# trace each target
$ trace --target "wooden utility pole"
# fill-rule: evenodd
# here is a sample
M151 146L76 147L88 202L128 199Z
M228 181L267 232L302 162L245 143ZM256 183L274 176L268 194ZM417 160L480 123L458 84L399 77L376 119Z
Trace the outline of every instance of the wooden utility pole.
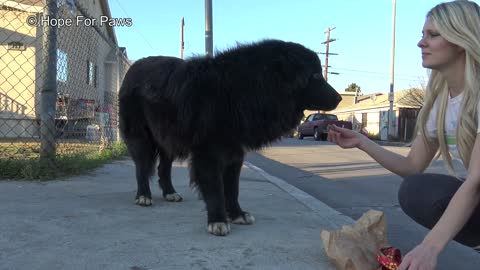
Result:
M180 58L183 59L184 59L184 30L185 22L184 24L184 19L182 16L181 25L181 47Z
M328 66L329 58L329 54L332 55L336 55L338 54L330 53L329 52L329 44L332 42L338 40L336 39L331 39L330 36L331 31L335 29L336 27L331 28L329 27L324 33L328 34L327 35L327 40L323 42L322 43L322 44L326 44L325 60L325 64L324 75L326 81L328 81L328 70L329 64Z

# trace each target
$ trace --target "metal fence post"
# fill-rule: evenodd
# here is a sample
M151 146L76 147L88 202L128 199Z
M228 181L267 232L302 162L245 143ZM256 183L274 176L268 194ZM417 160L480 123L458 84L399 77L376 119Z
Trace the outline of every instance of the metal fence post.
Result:
M117 121L115 129L115 139L113 139L117 142L121 142L121 139L119 125L119 116L118 118L119 112L119 93L121 86L122 82L120 78L121 74L123 74L123 70L122 66L123 62L123 56L118 47L116 49L117 63L116 78L116 112L116 121Z
M41 91L41 111L40 115L41 121L40 132L41 136L40 157L43 160L53 162L56 154L56 148L55 135L56 133L55 122L57 91L57 27L49 24L44 24L43 49L44 56L43 59L43 63L45 67L45 75ZM44 15L43 13L44 18L58 18L58 9L56 0L47 0Z

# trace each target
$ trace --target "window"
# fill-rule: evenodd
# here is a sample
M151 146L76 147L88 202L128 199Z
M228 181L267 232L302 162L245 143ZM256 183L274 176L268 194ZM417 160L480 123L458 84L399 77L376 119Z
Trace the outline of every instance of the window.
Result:
M329 120L338 120L337 116L336 115L328 114L327 116L326 114L326 119Z
M305 122L312 121L314 116L313 114L309 116Z
M57 49L57 81L63 82L67 82L68 74L68 54L59 49Z
M366 128L368 122L367 121L367 113L362 113L362 128Z
M97 86L97 67L93 62L89 61L87 61L87 84L92 86L95 87Z

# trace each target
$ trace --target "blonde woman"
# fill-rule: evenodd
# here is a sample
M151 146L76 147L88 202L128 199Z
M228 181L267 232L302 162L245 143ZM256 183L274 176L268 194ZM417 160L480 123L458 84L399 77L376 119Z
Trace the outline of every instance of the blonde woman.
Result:
M385 168L404 178L399 191L399 201L402 208L410 217L430 230L421 243L412 250L404 257L400 270L428 270L435 269L438 256L450 240L455 240L465 245L478 249L480 245L480 114L479 98L480 94L480 7L472 1L458 0L437 5L428 12L423 29L423 35L418 44L422 53L422 66L431 70L424 104L417 122L418 134L412 144L409 154L405 157L384 149L357 132L333 126L329 129L328 140L344 148L358 148L364 151ZM451 175L429 174L423 173L435 156L438 150L446 163ZM467 171L467 175L462 176L453 170L452 159L460 159Z

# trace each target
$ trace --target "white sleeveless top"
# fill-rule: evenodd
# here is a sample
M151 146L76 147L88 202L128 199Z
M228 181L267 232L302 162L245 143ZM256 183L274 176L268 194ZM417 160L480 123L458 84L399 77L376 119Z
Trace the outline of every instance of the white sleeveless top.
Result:
M452 98L449 96L447 104L447 108L445 118L445 135L449 150L453 159L459 160L465 166L462 161L459 154L457 147L456 140L456 130L461 111L461 107L463 98L463 92L457 96ZM426 129L429 137L437 138L437 126L436 126L438 107L439 107L438 100L436 100L433 106L428 119L426 123ZM477 133L480 133L480 102L477 108L478 119L477 128Z

